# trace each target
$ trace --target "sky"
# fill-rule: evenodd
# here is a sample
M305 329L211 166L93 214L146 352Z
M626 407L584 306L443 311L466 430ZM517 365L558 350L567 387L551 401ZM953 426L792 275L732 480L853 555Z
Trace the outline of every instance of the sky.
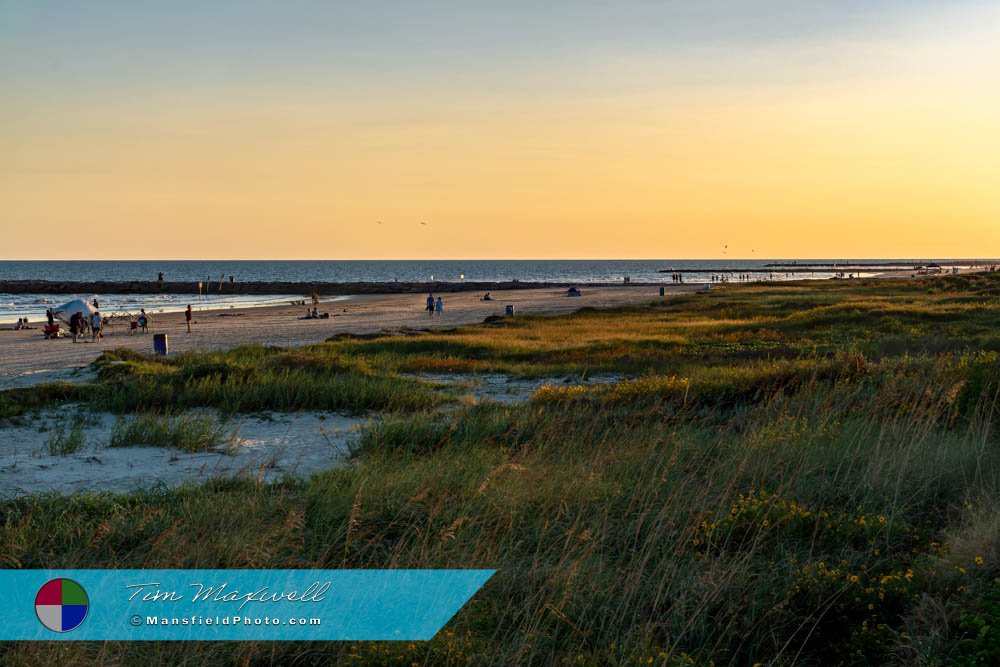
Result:
M208 259L699 258L734 257L1000 257L1000 6L997 2L862 0L539 2L124 2L0 2L0 259Z

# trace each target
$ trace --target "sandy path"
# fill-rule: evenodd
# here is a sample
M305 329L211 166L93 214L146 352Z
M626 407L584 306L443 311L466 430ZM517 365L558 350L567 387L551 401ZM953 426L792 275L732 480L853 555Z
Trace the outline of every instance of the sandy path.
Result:
M602 307L649 302L658 299L658 286L583 288L584 296L577 298L564 297L564 290L538 289L512 290L493 293L494 302L482 302L478 293L452 293L444 295L444 316L431 319L423 309L426 295L366 295L321 304L319 312L330 312L328 320L298 320L306 311L305 306L281 306L196 312L193 334L186 333L182 313L156 315L155 331L168 334L170 352L222 349L249 343L292 346L321 342L339 332L363 333L402 328L447 327L479 323L488 315L502 315L507 304L515 305L516 314L565 313L587 306ZM88 365L106 349L126 347L146 352L152 350L152 335L129 336L123 326L111 331L101 343L72 343L69 339L45 340L40 331L0 330L0 390L57 379L69 378L74 371ZM665 286L670 294L699 289L693 286Z

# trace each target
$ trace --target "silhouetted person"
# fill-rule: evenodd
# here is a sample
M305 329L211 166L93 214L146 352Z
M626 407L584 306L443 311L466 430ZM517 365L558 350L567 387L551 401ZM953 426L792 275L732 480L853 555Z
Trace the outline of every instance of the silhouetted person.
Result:
M82 314L79 312L75 312L70 319L70 329L72 336L73 343L78 343L78 336L81 332L82 328Z

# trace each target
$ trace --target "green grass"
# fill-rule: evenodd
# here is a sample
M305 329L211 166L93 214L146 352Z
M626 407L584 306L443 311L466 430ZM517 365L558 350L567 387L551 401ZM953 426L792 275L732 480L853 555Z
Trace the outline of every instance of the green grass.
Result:
M43 384L28 388L0 391L0 420L20 417L30 411L54 406L64 402L75 402L87 400L90 396L91 386L84 384L78 384L65 382Z
M527 376L610 371L628 376L612 385L562 384L541 389L525 403L465 405L435 412L442 395L367 424L355 447L352 464L297 481L266 485L240 480L123 495L31 496L2 503L0 562L4 567L295 568L497 568L497 574L433 641L422 643L23 643L0 646L0 662L13 665L158 664L718 664L826 665L831 664L996 664L1000 565L1000 363L996 348L1000 283L993 275L901 283L844 282L725 289L640 308L549 318L525 318L450 332L339 341L294 352L257 348L158 362L106 358L100 382L139 390L133 404L158 406L146 389L165 380L178 398L161 400L172 408L220 400L214 382L201 399L197 378L285 372L395 378L404 370L498 370Z
M731 365L742 361L786 359L854 351L871 358L981 350L1000 351L1000 280L996 273L901 282L879 281L839 281L764 285L718 289L659 300L646 307L632 307L601 311L590 309L560 317L515 317L486 326L358 340L336 340L330 344L341 354L364 361L374 368L412 372L502 372L527 377L577 375L587 372L657 373L686 372L708 365Z
M169 359L154 359L123 350L107 353L97 362L101 391L96 399L99 406L118 411L181 409L193 407L213 407L227 413L264 411L333 410L359 413L372 410L397 411L424 409L438 404L444 399L424 383L389 372L374 371L361 360L345 357L329 346L315 346L289 350L259 346L245 346L224 352L183 354Z
M370 411L397 412L429 409L451 400L450 395L414 378L401 376L396 370L374 369L362 359L347 357L333 346L323 345L288 350L252 345L222 352L188 353L168 358L151 357L126 349L107 351L94 363L99 378L93 383L81 384L60 383L0 392L0 419L18 417L30 411L53 407L64 402L75 402L94 410L108 410L121 414L136 412L176 412L191 408L215 408L226 414L266 411L330 410L362 414Z
M68 456L81 450L86 443L84 430L85 422L77 416L71 422L67 430L67 425L62 424L50 431L47 446L48 453L53 456Z
M166 416L146 414L127 419L120 419L113 428L109 446L114 447L143 446L153 446L173 448L190 452L203 451L219 447L226 443L226 429L218 420L204 417L182 415L178 416Z

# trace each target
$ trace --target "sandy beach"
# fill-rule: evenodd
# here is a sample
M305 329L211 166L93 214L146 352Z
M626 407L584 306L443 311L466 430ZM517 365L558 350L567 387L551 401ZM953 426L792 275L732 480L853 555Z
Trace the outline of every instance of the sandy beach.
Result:
M444 316L429 318L424 308L425 295L364 295L320 304L320 313L330 313L329 319L300 320L306 313L306 306L286 306L200 311L195 313L193 333L187 334L182 312L157 315L153 324L153 331L167 334L170 353L194 350L226 349L249 343L286 346L296 346L321 342L338 333L365 333L412 328L442 328L480 323L489 315L504 315L506 305L514 305L516 315L569 313L583 307L607 307L648 302L659 298L659 287L637 286L584 288L582 297L566 297L564 290L536 289L511 290L492 293L494 301L481 301L482 293L457 293L444 295ZM72 343L71 339L45 340L40 329L24 331L0 330L0 390L62 379L70 379L107 349L121 347L152 352L152 335L130 335L124 325L108 328L104 341ZM668 295L700 289L694 285L666 285Z

